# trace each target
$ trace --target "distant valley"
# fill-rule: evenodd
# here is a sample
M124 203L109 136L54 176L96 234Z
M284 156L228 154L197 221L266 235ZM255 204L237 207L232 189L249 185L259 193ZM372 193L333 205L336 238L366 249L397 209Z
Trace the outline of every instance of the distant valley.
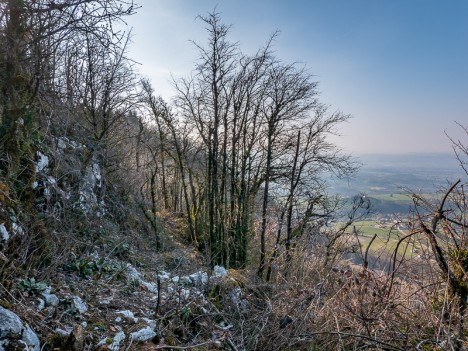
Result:
M412 193L431 194L464 176L464 173L453 154L415 154L392 155L388 154L375 154L359 155L358 159L362 166L357 175L353 178L340 179L331 182L331 192L348 197L353 197L359 194L364 194L370 198L375 214L387 215L395 213L403 214L407 213L412 202L408 195Z

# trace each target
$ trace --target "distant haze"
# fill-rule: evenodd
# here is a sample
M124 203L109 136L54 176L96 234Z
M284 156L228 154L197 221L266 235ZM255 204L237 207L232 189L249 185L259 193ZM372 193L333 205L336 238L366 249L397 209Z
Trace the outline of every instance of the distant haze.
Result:
M355 0L315 1L255 0L207 0L203 1L175 0L139 0L142 7L137 15L129 19L129 25L133 27L133 44L129 55L142 64L140 72L151 79L157 93L168 99L172 96L170 76L188 76L197 58L197 53L189 39L204 44L206 37L202 23L194 18L217 8L226 24L233 24L231 40L238 43L245 52L251 53L261 46L276 29L281 33L274 46L278 57L286 61L304 63L320 82L321 100L336 109L352 115L350 122L340 128L341 137L333 139L348 152L360 153L450 152L451 144L443 131L456 138L466 137L461 134L454 121L467 124L468 115L468 1L404 0Z
M376 194L405 194L409 192L414 192L433 193L449 184L453 184L457 179L466 179L466 175L460 166L458 161L452 153L437 153L429 154L411 153L409 154L365 154L357 156L357 160L361 162L362 166L360 170L356 176L350 179L333 180L330 184L334 193L352 196L359 193Z

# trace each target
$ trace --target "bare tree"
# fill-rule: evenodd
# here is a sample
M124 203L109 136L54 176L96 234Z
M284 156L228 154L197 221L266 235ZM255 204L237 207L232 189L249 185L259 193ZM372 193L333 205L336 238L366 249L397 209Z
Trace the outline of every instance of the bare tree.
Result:
M196 192L193 184L193 180L191 170L186 167L188 163L186 150L182 144L182 138L180 133L180 129L177 129L174 119L169 106L161 99L157 99L153 94L153 90L148 80L143 80L142 85L145 95L144 100L152 114L156 122L159 139L162 148L165 148L164 143L167 138L162 131L163 125L165 125L171 138L170 142L174 144L175 154L171 156L177 163L180 174L180 181L182 184L190 234L190 239L197 243L198 239L194 222L195 218L192 214L196 207ZM165 178L163 178L164 205L167 207L167 191L165 183ZM189 196L189 184L191 192ZM164 170L161 175L165 176ZM161 162L164 169L163 160Z
M0 109L1 115L0 140L2 147L1 163L3 172L10 177L20 176L24 184L30 183L34 176L34 172L31 161L34 156L29 143L30 134L34 134L41 121L40 112L47 104L58 101L56 93L63 70L64 53L74 37L86 34L98 41L106 48L119 46L121 35L112 27L116 22L133 13L135 9L132 1L120 0L71 0L56 1L36 0L9 0L0 3L0 41L6 45L1 45L0 80L2 84L0 92ZM25 163L22 167L19 162Z
M313 222L320 227L332 219L336 209L335 205L330 206L330 201L325 194L325 188L322 178L326 174L334 173L338 176L351 175L356 171L357 166L350 156L345 154L335 145L327 140L327 136L334 134L337 125L347 120L349 116L339 112L329 113L326 106L320 105L315 107L314 115L309 117L298 129L291 130L290 142L291 148L278 165L279 172L275 179L275 183L280 184L282 196L275 198L275 202L282 205L277 225L277 234L268 269L267 280L271 279L271 268L280 248L280 243L284 241L286 259L288 263L291 259L293 244L303 235L308 225ZM286 230L286 238L281 241L282 229Z
M203 242L210 265L219 264L236 267L245 267L249 244L255 235L252 222L255 214L255 202L260 193L262 198L261 213L259 269L258 274L262 277L266 264L268 214L271 201L270 187L273 182L275 186L287 180L292 197L288 204L287 216L289 244L293 233L293 205L296 201L297 186L318 178L323 170L334 170L338 173L349 173L353 168L349 159L324 138L331 133L335 125L347 119L343 114L325 114L326 109L316 101L317 84L306 70L295 64L283 64L271 54L271 45L276 35L275 33L259 51L250 57L241 53L237 45L228 41L229 27L221 24L218 13L199 18L206 24L209 38L206 48L196 43L200 56L192 77L175 80L177 94L174 111L178 119L192 127L192 144L198 148L198 160L203 167L194 173L195 165L185 162L189 174L197 174L189 182L192 189L192 212L197 214L193 219L193 229L198 233L206 233L205 237L197 238ZM291 171L290 164L296 165Z
M436 201L417 194L413 195L415 207L415 216L412 230L404 240L416 234L421 233L425 236L433 258L437 265L441 280L446 283L447 289L448 305L453 304L457 307L450 312L450 318L446 317L448 330L447 335L449 344L455 350L462 350L466 344L466 327L464 322L468 300L468 206L468 201L466 191L467 181L461 179L455 182L442 193L440 199ZM468 149L462 141L451 139L455 155L459 161L460 165L466 173L466 159L468 155ZM454 331L455 335L451 341L451 328L456 328ZM453 327L449 319L454 318ZM467 128L460 125L466 133Z
M266 151L264 178L262 210L262 222L260 236L260 262L258 270L258 275L262 278L265 266L267 215L269 200L269 189L271 180L275 178L275 173L273 169L275 158L279 158L282 150L287 149L289 145L284 142L281 137L287 129L287 126L305 117L307 113L313 109L317 102L315 98L317 83L312 81L310 76L303 70L298 68L294 65L289 65L275 64L270 68L266 82L268 87L262 112L265 123L265 133L266 143L265 147Z

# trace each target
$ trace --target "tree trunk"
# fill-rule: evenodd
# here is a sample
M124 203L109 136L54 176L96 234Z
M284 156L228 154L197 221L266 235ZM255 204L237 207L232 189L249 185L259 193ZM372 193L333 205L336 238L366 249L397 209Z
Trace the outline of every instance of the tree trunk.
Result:
M292 221L293 203L295 188L297 183L296 180L296 172L299 154L299 150L301 134L301 130L298 131L296 147L291 176L289 196L288 195L287 228L286 251L286 261L288 265L291 260L291 253L292 227Z
M260 237L261 242L260 255L260 261L258 270L257 275L262 279L265 266L266 248L266 236L267 218L267 214L269 195L269 187L271 172L272 150L272 137L273 133L270 126L268 133L267 154L266 165L265 180L263 196L262 209L262 221Z

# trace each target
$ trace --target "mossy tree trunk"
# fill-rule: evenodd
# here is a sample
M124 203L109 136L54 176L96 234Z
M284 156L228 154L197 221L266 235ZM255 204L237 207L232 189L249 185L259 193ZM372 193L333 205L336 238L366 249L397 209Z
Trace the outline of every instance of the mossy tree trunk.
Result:
M9 0L7 4L7 20L5 34L6 39L5 44L6 52L4 58L2 74L3 78L2 91L2 103L3 107L1 131L0 135L4 152L2 156L2 168L8 177L16 174L19 167L20 151L20 141L23 127L22 118L24 114L24 107L21 103L24 87L24 82L26 78L22 72L20 63L21 57L21 51L20 44L24 35L22 27L22 18L23 0Z
M0 161L1 165L0 169L3 175L14 181L16 192L27 208L32 204L34 191L32 185L35 179L34 152L30 138L30 132L35 124L35 114L33 108L34 92L31 74L32 68L27 66L31 63L28 54L28 44L26 40L26 8L23 0L8 0L6 5L5 52L1 66L2 70L1 101L2 108L0 134L0 140L2 151Z

